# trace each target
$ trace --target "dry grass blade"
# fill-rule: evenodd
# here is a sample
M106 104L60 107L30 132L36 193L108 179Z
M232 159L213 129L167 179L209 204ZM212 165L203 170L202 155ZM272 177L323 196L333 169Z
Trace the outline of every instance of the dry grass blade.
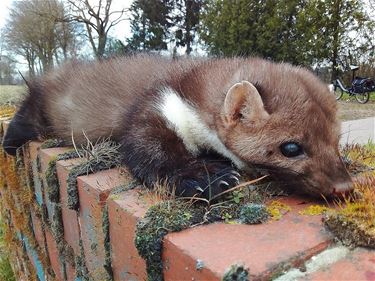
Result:
M235 190L239 189L248 185L256 183L269 176L267 175L265 175L257 179L245 182L231 188L214 196L210 199L210 201L214 200L220 197L225 194L232 192Z

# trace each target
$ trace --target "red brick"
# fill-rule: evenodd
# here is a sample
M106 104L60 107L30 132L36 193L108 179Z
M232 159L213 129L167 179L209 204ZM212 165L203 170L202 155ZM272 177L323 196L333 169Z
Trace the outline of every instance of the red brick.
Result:
M31 158L34 160L36 159L40 149L40 147L42 143L43 142L33 141L29 143L28 142L28 147L30 154Z
M102 280L106 277L106 272L103 266L105 263L104 236L102 222L104 205L109 194L112 189L124 183L125 179L119 172L117 169L112 169L85 176L78 177L78 190L80 206L79 209L79 220L86 264L91 278L94 280Z
M64 266L63 266L59 257L59 252L57 246L57 244L52 235L50 231L46 229L45 231L47 247L49 257L51 265L52 268L56 276L56 280L64 280Z
M33 226L33 230L35 238L38 244L41 249L45 249L45 240L43 228L41 220L36 215L34 211L32 209L31 213L31 217Z
M14 273L16 278L16 280L27 280L27 278L23 268L23 265L22 256L23 258L22 251L21 247L16 247L16 249L12 249L14 250L10 252L10 262Z
M43 184L44 189L43 190L44 201L45 203L47 208L48 218L50 222L53 221L53 218L55 210L55 205L56 203L50 201L48 194L48 187L45 175L46 170L48 169L49 163L49 162L57 157L57 155L61 154L69 150L69 148L59 147L57 148L40 149L39 154L40 158L41 172L41 177Z
M139 199L138 190L134 189L112 196L108 199L108 207L110 227L110 236L112 263L112 267L115 281L126 280L146 280L147 278L145 261L139 256L134 244L136 224L140 218L144 216L145 212L147 211L148 205Z
M43 188L41 180L39 174L37 159L38 159L38 155L41 143L42 142L30 142L29 145L30 158L33 176L34 189L36 200L39 205L41 205L44 203L43 194Z
M302 216L297 213L307 206L304 199L290 199L285 201L292 207L292 211L283 216L281 220L258 225L234 225L219 223L194 228L178 233L174 233L167 235L164 241L163 257L165 268L164 272L165 280L220 280L227 269L234 264L243 264L250 269L251 279L260 280L268 280L274 271L278 271L281 265L290 264L290 266L298 266L313 255L322 251L330 244L331 236L323 228L320 216ZM196 260L201 260L205 266L202 271L196 271Z
M75 254L78 255L80 254L80 249L79 244L80 238L78 220L78 215L76 211L69 209L67 205L68 199L67 186L67 182L66 182L69 172L73 167L82 161L78 159L72 159L70 160L66 160L58 161L56 165L60 188L60 202L62 209L62 215L64 231L64 238L70 247L71 246Z
M303 277L303 281L313 281L334 280L338 281L345 280L358 280L375 281L375 250L369 250L358 248L349 253L350 254L343 259L331 265L327 268L321 271L313 273L311 275Z
M74 267L67 262L66 264L66 268L67 280L70 281L75 281L76 279L76 271Z

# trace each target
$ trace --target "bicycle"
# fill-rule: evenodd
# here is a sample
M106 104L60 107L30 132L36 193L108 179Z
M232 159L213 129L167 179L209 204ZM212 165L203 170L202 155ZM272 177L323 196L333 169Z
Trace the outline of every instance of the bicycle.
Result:
M337 100L341 99L344 93L348 93L350 97L355 96L358 103L364 104L368 102L370 98L370 93L375 90L375 82L371 78L355 76L355 72L359 69L359 66L350 65L350 69L353 71L352 78L352 82L350 87L345 87L342 81L338 77L333 83L333 88L336 99Z

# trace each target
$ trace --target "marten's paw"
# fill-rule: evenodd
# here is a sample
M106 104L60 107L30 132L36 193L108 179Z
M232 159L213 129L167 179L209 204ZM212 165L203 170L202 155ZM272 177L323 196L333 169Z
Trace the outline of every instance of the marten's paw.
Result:
M178 171L178 174L173 179L175 187L175 193L177 196L188 197L192 197L194 196L208 199L209 200L221 193L239 184L240 174L227 162L213 161L215 162L201 162L189 165L184 169Z

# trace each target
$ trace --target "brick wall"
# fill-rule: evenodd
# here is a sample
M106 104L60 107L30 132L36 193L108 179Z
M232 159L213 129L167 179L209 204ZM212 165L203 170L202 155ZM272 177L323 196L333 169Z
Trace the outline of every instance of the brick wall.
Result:
M6 240L10 246L12 266L19 280L147 280L146 263L138 254L134 243L136 224L145 214L150 204L138 191L143 187L137 187L123 192L119 187L133 184L133 179L116 168L78 177L77 181L79 204L79 208L75 210L68 207L69 191L67 184L67 177L74 166L80 163L80 159L72 159L56 161L56 173L59 189L57 198L50 195L52 188L47 184L46 173L51 162L56 160L57 156L70 148L41 148L41 143L32 142L24 150L22 161L2 155L1 180L1 213L6 226ZM279 280L369 280L375 280L375 251L361 248L350 250L337 244L332 236L323 226L320 215L314 216L301 215L300 211L315 203L307 198L288 197L281 200L291 209L281 219L257 225L249 225L217 223L199 226L179 232L169 234L164 238L162 255L164 280L221 280L232 266L233 275L224 280L246 280L246 275L242 269L241 264L251 280L267 280L281 276ZM6 130L6 122L2 126Z

